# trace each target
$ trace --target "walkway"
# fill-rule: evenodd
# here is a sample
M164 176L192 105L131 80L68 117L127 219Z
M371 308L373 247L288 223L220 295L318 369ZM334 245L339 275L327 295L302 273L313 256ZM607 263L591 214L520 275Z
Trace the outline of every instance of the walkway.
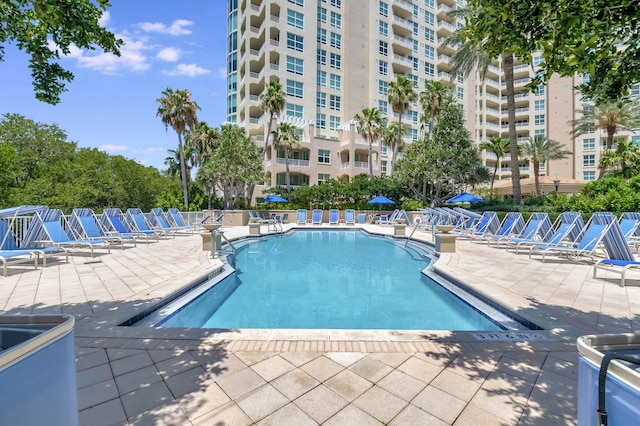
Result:
M92 257L79 253L35 271L26 265L11 267L0 288L0 308L3 313L63 313L75 315L80 419L82 425L307 425L383 425L491 425L576 424L577 356L575 337L586 334L631 332L640 329L640 276L631 274L627 288L618 287L617 275L593 280L591 262L571 262L549 259L546 263L467 241L458 241L458 253L442 256L436 264L438 270L487 294L526 317L546 327L547 331L517 335L443 332L388 332L233 330L221 334L208 330L153 330L116 325L214 268L201 248L199 235L177 237ZM227 230L229 237L248 232L247 226ZM391 233L391 227L364 225L375 232ZM430 233L420 237L430 241Z

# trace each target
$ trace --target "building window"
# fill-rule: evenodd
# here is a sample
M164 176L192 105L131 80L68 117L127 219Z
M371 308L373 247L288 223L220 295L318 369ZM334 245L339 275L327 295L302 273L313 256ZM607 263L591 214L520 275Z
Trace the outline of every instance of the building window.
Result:
M537 136L545 136L546 131L544 130L546 129L538 129L534 130L534 137Z
M416 36L418 36L419 32L419 24L416 22L411 23L413 24L412 34Z
M331 6L333 6L337 8L341 8L341 0L331 0L330 2Z
M425 55L426 57L431 59L435 59L435 48L431 46L427 45L425 45Z
M331 39L330 43L331 47L338 48L336 49L341 49L341 35L333 32L331 32Z
M340 69L341 67L341 55L336 53L331 52L330 55L330 67L336 69Z
M341 90L341 76L339 75L334 74L330 74L330 88L338 90Z
M411 41L413 45L412 51L415 53L418 53L419 51L419 44L418 40L416 40L412 39Z
M303 73L303 59L296 58L291 56L287 56L287 71L295 74L302 75Z
M319 185L331 179L331 175L329 174L319 173L318 176L318 183Z
M287 23L292 26L296 28L303 29L304 27L304 16L303 14L290 9L287 9Z
M287 47L294 50L298 51L303 52L303 43L304 37L291 33L287 33Z
M318 71L317 78L317 85L319 86L326 87L327 85L327 73L324 71Z
M537 96L541 96L545 95L545 86L541 85L539 86L537 86L534 90L534 95Z
M425 62L425 74L433 77L435 74L435 69L434 65L428 62Z
M583 151L595 151L596 147L595 138L585 138L587 139L583 139Z
M409 56L409 58L412 62L413 65L412 66L413 70L417 71L419 66L419 61L417 57ZM418 82L414 83L417 84L417 83Z
M329 109L339 111L341 108L341 97L337 95L330 95L329 102Z
M380 40L379 43L379 53L382 55L387 56L388 54L388 43L384 41Z
M417 87L418 83L418 77L417 75L409 74L407 76L409 80L411 80L412 83L414 87Z
M586 181L594 181L596 178L596 172L594 171L584 171L583 174L583 180Z
M318 49L317 54L317 63L321 65L326 65L327 61L326 60L326 50L320 49Z
M388 62L380 60L379 63L379 74L384 75L388 75Z
M407 136L408 136L410 140L415 141L418 139L418 130L413 128L408 128L407 131Z
M460 87L457 87L456 94L457 98L462 99L464 99L464 88Z
M630 93L632 97L640 96L640 84L635 84L631 86L631 88Z
M316 115L316 128L321 129L326 129L326 114L318 113Z
M435 24L435 18L434 14L428 11L425 11L425 23L429 25L434 26Z
M338 130L338 129L340 126L340 117L336 116L330 116L330 120L329 127L330 130Z
M322 28L318 28L317 35L317 42L322 44L326 44L327 42L327 30Z
M414 124L418 124L418 112L416 111L408 110L407 113L407 118Z
M381 141L381 155L385 156L388 155L388 147L384 141Z
M303 118L303 107L302 105L298 105L287 103L286 111L286 115L299 118Z
M545 116L544 114L534 115L534 125L544 125L545 123Z
M429 8L434 9L434 4L435 4L434 0L425 0L425 7Z
M387 17L388 15L388 4L384 2L381 1L379 5L379 11L380 15Z
M428 28L425 28L425 40L428 42L432 42L432 44L435 40L435 35L434 31Z
M341 28L341 15L338 13L332 11L331 13L330 11L330 25L335 28Z
M385 81L379 81L378 86L379 86L378 91L379 94L387 95L388 87L388 83Z
M542 57L538 57L540 56L536 57L533 57L533 66L536 67L540 66L540 65L543 61Z
M385 116L388 112L388 102L383 100L379 100L378 103L378 108Z
M545 100L535 100L534 103L534 110L536 111L540 111L545 110Z
M320 108L326 108L326 93L320 92L318 92L317 95L316 106Z
M386 37L387 35L388 37L388 23L384 22L385 21L380 21L379 24L379 34Z
M318 152L318 163L329 164L331 164L331 151L329 150L323 149L319 149Z
M595 154L589 154L583 156L583 167L595 167Z
M292 80L287 80L286 83L286 94L297 98L303 98L303 83Z
M384 160L382 161L381 162L381 175L386 176L387 172L387 162L388 161Z
M295 5L303 7L304 5L304 0L288 0L289 2L290 3L295 4Z
M318 21L326 24L327 20L327 11L325 8L319 7L318 8Z

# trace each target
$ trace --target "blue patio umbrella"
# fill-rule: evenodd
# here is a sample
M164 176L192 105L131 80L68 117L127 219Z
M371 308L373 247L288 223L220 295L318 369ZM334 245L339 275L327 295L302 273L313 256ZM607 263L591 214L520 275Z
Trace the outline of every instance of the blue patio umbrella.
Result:
M367 204L380 204L378 205L385 204L395 204L395 202L386 197L382 195L380 195L367 202L369 203Z
M284 203L289 201L280 196L276 194L271 194L269 195L263 199L263 202L267 203L271 202L276 203Z
M484 202L485 200L480 197L474 195L466 192L457 195L445 201L445 202L450 203L462 203L466 202L471 203Z

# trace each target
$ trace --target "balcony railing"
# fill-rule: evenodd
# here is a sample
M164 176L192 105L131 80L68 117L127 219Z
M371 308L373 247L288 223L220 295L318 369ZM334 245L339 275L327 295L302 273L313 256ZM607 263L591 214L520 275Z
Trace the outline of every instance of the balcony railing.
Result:
M309 160L291 159L290 157L289 161L289 165L292 166L309 167ZM281 158L280 157L276 158L276 163L280 165L286 165L286 163L285 158Z

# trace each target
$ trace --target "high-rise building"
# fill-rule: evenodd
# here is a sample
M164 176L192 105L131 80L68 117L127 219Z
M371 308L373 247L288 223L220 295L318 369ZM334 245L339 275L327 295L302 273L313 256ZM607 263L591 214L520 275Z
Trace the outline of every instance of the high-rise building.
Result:
M462 24L447 13L462 5L461 0L228 0L227 103L227 121L243 125L259 146L263 146L270 116L262 110L259 97L270 80L279 80L286 94L286 107L276 121L294 123L299 129L301 140L289 161L292 186L318 184L330 178L344 179L368 172L369 155L368 144L356 133L353 117L365 108L378 107L389 120L397 118L388 102L388 85L401 73L413 81L417 92L423 91L427 80L440 80L449 86L458 103L464 111L468 129L477 144L495 135L507 135L506 88L500 61L494 61L483 80L474 72L468 77L451 75L450 60L456 49L442 42ZM541 173L562 178L595 179L599 156L598 135L573 138L568 124L581 104L580 96L574 89L578 78L552 78L547 84L530 93L524 90L540 59L535 57L532 65L516 64L514 72L516 95L516 124L519 141L540 134L559 141L574 154L568 158L541 165ZM285 185L285 154L270 147L265 157L266 187ZM409 126L405 140L409 143L422 135L419 104L415 103L403 117L403 123ZM374 175L388 174L391 150L378 142L373 153ZM510 179L511 172L508 155L499 162L491 154L483 153L483 163L491 170L498 168L498 179ZM527 177L532 172L527 159L521 159L520 176Z

